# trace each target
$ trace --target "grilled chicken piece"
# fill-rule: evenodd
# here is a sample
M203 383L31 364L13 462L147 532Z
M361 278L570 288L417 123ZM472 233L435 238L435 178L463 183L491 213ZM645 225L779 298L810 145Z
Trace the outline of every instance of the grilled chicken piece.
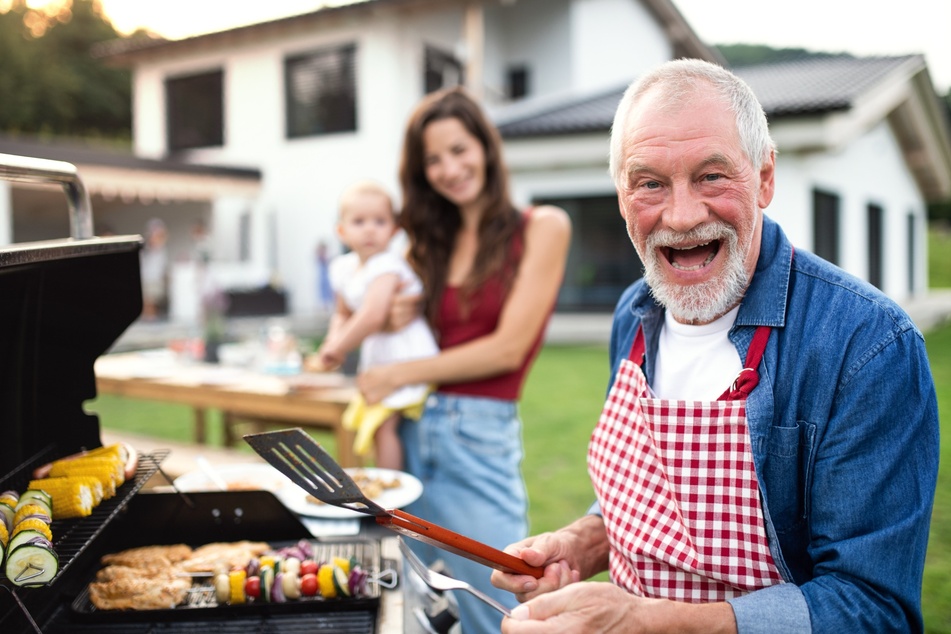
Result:
M138 568L124 565L111 565L103 567L97 572L95 582L106 582L128 577L143 578L166 577L170 571L177 570L173 568L173 564L165 557L157 557Z
M191 556L194 551L191 547L183 544L166 546L149 546L133 548L116 553L104 555L101 559L102 565L120 565L135 568L149 568L159 557L173 564L180 562Z
M94 582L89 584L89 596L93 605L99 610L148 610L171 609L183 602L191 585L191 578L181 576L174 570L168 570L166 574L147 578L132 576L125 576L106 582Z
M245 567L251 559L258 557L269 550L270 546L264 542L241 541L226 543L213 543L204 545L195 549L192 554L180 563L179 569L193 573L202 572L213 573L222 568L226 570Z

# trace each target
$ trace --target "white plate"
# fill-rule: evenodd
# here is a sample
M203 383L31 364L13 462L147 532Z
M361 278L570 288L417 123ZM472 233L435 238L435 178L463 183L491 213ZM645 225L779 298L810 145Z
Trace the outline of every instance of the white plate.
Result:
M372 468L353 468L345 470L349 473L364 472L371 478L387 481L399 479L400 486L384 490L382 494L372 500L386 509L402 508L419 498L423 490L423 484L415 477L402 471ZM363 517L367 515L352 510L322 503L312 503L308 501L308 494L296 485L282 489L276 494L289 509L298 514L311 517L338 519Z
M278 494L287 489L299 489L295 484L269 464L263 463L249 463L218 466L214 469L229 486L229 490L255 489L266 490ZM205 473L199 470L184 473L173 481L178 490L189 492L202 491L214 491L219 490Z

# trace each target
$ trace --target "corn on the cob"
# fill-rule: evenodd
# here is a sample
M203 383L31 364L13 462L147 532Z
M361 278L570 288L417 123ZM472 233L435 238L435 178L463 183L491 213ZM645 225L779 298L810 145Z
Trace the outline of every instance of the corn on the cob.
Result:
M80 458L58 461L52 464L48 477L65 477L82 475L95 477L101 482L106 499L110 498L115 494L116 488L124 483L124 475L121 463L107 458L90 458L84 457Z
M29 483L29 489L37 489L47 492L52 499L54 519L62 519L89 516L94 508L93 493L87 478L81 477L59 477L34 480Z

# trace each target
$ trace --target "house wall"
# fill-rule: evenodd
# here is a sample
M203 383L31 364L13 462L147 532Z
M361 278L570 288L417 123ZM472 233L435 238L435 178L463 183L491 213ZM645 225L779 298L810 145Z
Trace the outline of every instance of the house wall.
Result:
M907 215L913 213L917 217L919 254L916 260L916 293L927 289L926 253L927 247L925 231L926 207L888 124L881 122L837 152L813 153L784 153L781 148L777 158L776 195L766 213L780 223L796 248L811 249L813 242L812 193L816 187L840 197L840 267L863 279L868 279L869 256L868 247L867 205L873 203L882 206L885 216L883 255L883 290L898 301L909 297L908 280L908 244Z
M573 88L583 91L592 91L626 84L646 70L672 58L673 49L664 32L642 3L636 0L577 0L572 5L571 18L572 30L571 39Z
M530 69L529 88L532 96L563 92L571 89L576 79L572 66L571 47L565 44L571 39L570 8L572 0L527 0L504 5L486 7L485 78L487 104L503 103L505 97L507 72L512 66L523 65Z

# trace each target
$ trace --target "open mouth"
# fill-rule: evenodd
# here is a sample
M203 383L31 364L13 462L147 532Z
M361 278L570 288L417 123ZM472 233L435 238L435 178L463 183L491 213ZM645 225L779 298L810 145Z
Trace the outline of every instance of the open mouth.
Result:
M661 250L673 268L687 272L700 270L712 262L720 250L720 240L713 240L709 242L691 247L680 248L676 247L665 247Z

